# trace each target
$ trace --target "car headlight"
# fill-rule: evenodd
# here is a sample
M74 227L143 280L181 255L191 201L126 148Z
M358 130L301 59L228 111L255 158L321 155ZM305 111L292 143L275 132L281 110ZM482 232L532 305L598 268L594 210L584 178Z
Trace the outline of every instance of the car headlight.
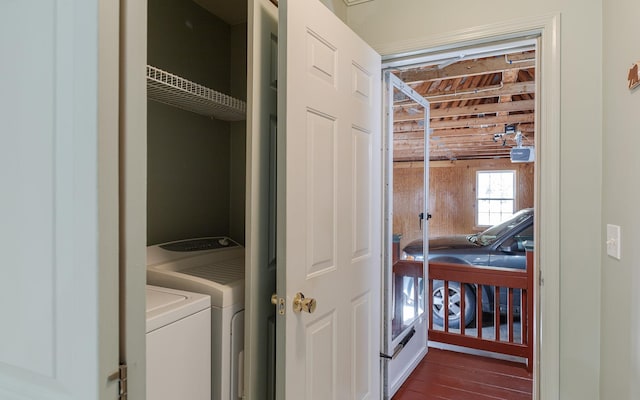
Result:
M414 261L415 259L416 258L412 255L406 254L408 253L403 252L401 258L403 260Z

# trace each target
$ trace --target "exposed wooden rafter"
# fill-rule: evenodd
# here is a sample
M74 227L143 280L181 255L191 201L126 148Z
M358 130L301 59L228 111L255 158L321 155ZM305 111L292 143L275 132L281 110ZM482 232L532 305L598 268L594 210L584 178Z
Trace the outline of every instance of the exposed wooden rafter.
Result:
M516 64L510 63L503 57L490 57L492 58L465 61L461 61L441 69L436 66L417 68L397 73L398 77L406 83L414 83L424 81L430 81L438 79L451 79L461 77L467 77L477 75L484 75L494 73L499 73L506 70L515 69L525 69L535 67L535 60L523 61Z
M511 149L515 144L515 135L504 135L506 126L515 125L517 130L523 134L523 145L534 146L535 136L535 54L531 51L522 53L460 61L442 68L431 66L393 72L431 103L429 131L430 149L429 160L447 160L508 158ZM424 111L412 101L398 101L394 105L394 161L424 161Z
M520 101L513 101L506 103L490 103L475 105L458 107L431 109L431 119L439 118L468 116L470 115L483 116L487 114L519 112L532 110L535 107L534 100L524 100ZM419 111L415 111L411 108L404 107L394 112L394 120L398 122L423 119L424 114Z

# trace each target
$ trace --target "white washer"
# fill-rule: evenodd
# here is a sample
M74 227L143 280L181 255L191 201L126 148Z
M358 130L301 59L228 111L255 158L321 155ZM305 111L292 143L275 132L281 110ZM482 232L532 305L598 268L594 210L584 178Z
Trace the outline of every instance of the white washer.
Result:
M211 366L210 337L211 319L210 296L148 285L146 289L146 354L147 366L146 370L147 400L173 400L178 399L209 400L211 396L210 376Z
M211 300L211 400L236 400L242 397L244 331L244 248L229 238L222 237L192 239L155 245L147 247L147 283L160 286L174 288L209 295Z

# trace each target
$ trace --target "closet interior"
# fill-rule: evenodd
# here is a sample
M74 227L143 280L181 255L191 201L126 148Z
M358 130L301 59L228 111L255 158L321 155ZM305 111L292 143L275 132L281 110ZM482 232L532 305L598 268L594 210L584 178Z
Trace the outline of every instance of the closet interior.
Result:
M210 386L210 398L214 400L243 398L244 302L245 187L246 181L247 3L215 0L148 0L147 55L147 285L183 291L185 299L192 293L209 295L211 299L210 315L211 369L206 378L192 385ZM152 333L147 329L147 364L157 362L170 364L183 363L182 370L196 367L193 359L172 360L158 355L166 350L150 347ZM162 383L161 371L152 377L149 372L158 369L157 365L147 365L147 388ZM191 345L190 332L186 331L167 347L185 348ZM150 302L147 296L147 327L149 323ZM206 345L194 354L209 353ZM168 303L161 306L177 308L177 299L173 305Z

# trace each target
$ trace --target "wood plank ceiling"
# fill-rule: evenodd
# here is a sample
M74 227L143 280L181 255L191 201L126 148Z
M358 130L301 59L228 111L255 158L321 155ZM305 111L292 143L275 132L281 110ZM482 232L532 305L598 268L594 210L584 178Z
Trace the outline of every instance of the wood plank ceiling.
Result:
M511 148L516 145L515 134L504 135L507 125L522 133L522 146L534 146L535 74L535 51L527 51L503 55L466 60L392 71L398 77L430 101L430 160L453 160L509 158ZM394 161L424 161L423 133L424 125L423 110L417 109L417 104L397 96L394 103Z

